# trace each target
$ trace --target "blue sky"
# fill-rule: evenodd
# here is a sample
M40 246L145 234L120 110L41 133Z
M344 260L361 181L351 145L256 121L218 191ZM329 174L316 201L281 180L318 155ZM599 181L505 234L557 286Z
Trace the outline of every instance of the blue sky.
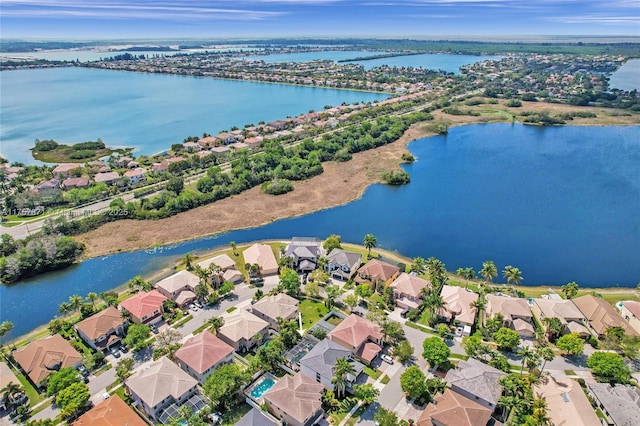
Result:
M222 0L218 1L168 0L3 0L0 4L0 33L3 38L77 38L188 37L197 38L220 37L305 36L407 36L540 35L617 35L640 36L640 0Z

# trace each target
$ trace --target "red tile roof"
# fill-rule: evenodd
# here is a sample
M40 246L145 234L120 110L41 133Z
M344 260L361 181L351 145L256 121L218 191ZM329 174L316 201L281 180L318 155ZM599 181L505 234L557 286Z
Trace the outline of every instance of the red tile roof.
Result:
M135 317L140 319L151 314L162 307L162 304L167 298L156 290L153 290L149 292L140 292L122 302L121 306Z
M115 395L100 403L77 419L71 426L148 426L119 396Z
M333 329L327 336L331 341L335 338L352 346L358 348L363 344L370 340L375 341L380 341L382 337L382 328L378 325L366 319L353 314L351 314Z
M220 339L207 331L201 333L188 339L183 345L175 354L175 358L183 362L199 374L203 373L221 361L234 351L232 347L224 342Z

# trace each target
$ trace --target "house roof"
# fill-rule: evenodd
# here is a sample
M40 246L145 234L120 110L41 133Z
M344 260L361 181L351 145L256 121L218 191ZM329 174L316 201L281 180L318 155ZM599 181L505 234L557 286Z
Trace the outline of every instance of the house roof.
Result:
M125 300L120 305L134 316L138 318L142 318L149 315L155 311L161 308L162 304L167 298L156 290L153 290L149 292L140 292Z
M208 268L211 264L215 264L219 266L223 271L235 267L235 261L231 257L226 254L223 254L207 259L197 263L197 264L203 268Z
M640 409L640 390L634 386L628 385L620 385L612 386L608 383L587 383L589 389L597 398L604 407L614 422L618 426L635 426L638 422L638 412Z
M175 352L175 358L181 361L199 374L201 374L217 364L235 350L232 347L207 331L201 333L186 340L181 348Z
M361 263L362 257L360 254L346 251L341 249L334 248L327 257L328 261L331 263L337 264L346 267L350 269L357 266Z
M145 169L141 168L137 167L139 168L135 168L124 173L124 176L130 178L140 176L145 174Z
M181 289L188 288L193 291L200 282L199 278L194 274L186 270L182 270L156 283L156 287L164 290L169 293L173 293Z
M477 309L470 305L478 299L479 295L464 289L465 288L454 286L442 285L441 296L445 303L445 306L438 311L439 315L449 318L455 313L455 319L468 324L475 324L475 320Z
M58 334L42 339L34 341L25 347L13 353L14 358L31 379L33 383L38 384L48 375L53 371L80 363L83 359L81 354L76 351L71 344Z
M485 426L491 417L493 411L469 399L450 389L446 389L444 393L436 396L434 401L428 405L419 418L417 422L417 426L433 426L432 419L439 423L436 424L447 426Z
M268 323L255 315L243 309L238 309L224 318L225 323L219 330L219 334L223 335L233 342L236 342L242 339L248 340L268 327Z
M142 420L135 412L132 408L127 405L118 395L115 395L103 401L81 416L70 425L73 426L147 426L147 423Z
M81 331L85 335L92 340L94 340L101 336L106 334L124 324L124 320L120 311L114 307L110 307L95 314L76 324L76 328Z
M242 273L234 269L226 269L228 270L224 271L223 276L224 281L229 281L233 282L244 281L244 277Z
M520 318L517 318L513 320L513 324L514 330L520 333L523 332L530 332L528 333L534 334L535 333L535 329L531 323L527 321Z
M333 369L338 358L348 358L356 371L356 376L360 374L364 368L364 365L356 361L351 358L351 352L347 349L336 343L328 339L323 339L308 352L300 361L300 365L308 368L324 377L332 378L334 374Z
M76 168L81 167L81 164L75 163L67 163L65 164L61 164L55 167L53 171L54 175L58 173L65 173Z
M607 328L618 326L623 328L627 334L638 335L635 331L617 312L609 303L599 298L592 295L586 295L572 299L578 308L584 315L589 322L590 326L599 334L603 334Z
M21 384L13 372L6 363L0 361L0 389L4 389L8 384L12 382L15 384Z
M177 399L189 391L197 385L197 381L164 356L132 376L126 380L125 385L134 393L146 404L151 407L155 407L166 398L170 396Z
M74 178L69 178L64 180L62 183L65 187L70 186L85 186L89 184L89 179L86 177L72 177Z
M534 393L536 397L543 398L547 403L547 412L552 423L556 425L564 425L579 424L585 426L602 426L591 405L579 384L574 380L569 378L561 379L557 379L552 376L546 376L541 382L534 387Z
M587 336L591 334L587 328L583 325L575 321L569 321L566 325L568 326L567 327L571 333L577 333L581 335L587 335Z
M355 355L369 363L371 363L382 350L382 349L378 344L370 342L366 342L356 351Z
M485 401L489 402L495 406L497 403L502 391L498 380L506 374L495 368L485 364L473 358L470 358L466 361L461 361L456 369L449 370L445 379L455 389L456 387L476 396Z
M538 306L544 317L558 317L564 324L571 320L584 319L584 316L576 306L572 300L538 299L534 299L534 303Z
M407 273L402 272L389 286L395 289L402 294L408 295L414 298L420 298L422 293L422 288L431 288L431 283L428 281L417 276L407 274Z
M486 312L490 317L500 312L506 320L511 320L515 317L527 317L531 318L532 314L526 300L521 298L517 298L492 294L486 295L487 305Z
M621 304L628 310L637 318L640 318L640 302L634 301L622 301Z
M331 332L327 334L327 338L333 340L333 338L337 338L353 347L359 348L363 344L369 340L378 341L382 338L382 327L367 319L362 318L352 313L336 326Z
M278 408L300 423L304 424L321 409L321 397L324 386L321 384L301 373L298 373L294 376L285 376L281 379L269 390L262 396L267 404Z
M286 294L280 293L276 295L264 297L252 306L252 311L256 311L261 313L267 317L274 320L279 317L285 319L298 312L298 307L299 301L296 299Z
M180 292L179 292L175 299L176 304L182 306L183 304L196 298L196 297L195 293L189 290L184 290Z
M255 244L247 248L243 253L245 263L254 264L258 264L262 270L273 270L278 268L278 264L276 259L270 246L263 244Z
M116 180L120 178L120 175L116 172L102 172L104 173L99 173L95 174L93 180L96 182L106 182Z
M242 417L236 424L236 426L274 426L275 424L273 421L266 417L262 411L255 408L252 408L249 412Z
M305 258L315 258L318 256L320 247L320 242L315 243L308 241L301 241L293 240L286 248L285 256L294 256L298 258L302 257Z
M358 274L368 277L375 280L381 280L385 281L392 278L394 274L398 273L400 270L397 266L391 265L385 262L381 261L377 259L373 259L358 269Z

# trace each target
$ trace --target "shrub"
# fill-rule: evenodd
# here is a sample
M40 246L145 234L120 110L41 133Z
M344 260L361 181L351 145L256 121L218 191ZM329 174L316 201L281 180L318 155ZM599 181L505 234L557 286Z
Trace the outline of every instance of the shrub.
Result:
M397 185L408 184L410 181L410 175L403 170L395 170L397 171L388 172L384 173L382 177L385 182L390 185Z
M294 188L291 182L287 179L274 179L271 181L266 182L262 185L262 189L265 193L273 195L278 195L293 191Z

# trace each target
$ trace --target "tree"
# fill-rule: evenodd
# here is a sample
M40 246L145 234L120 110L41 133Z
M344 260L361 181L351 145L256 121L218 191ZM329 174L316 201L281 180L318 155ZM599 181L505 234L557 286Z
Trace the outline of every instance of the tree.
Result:
M378 407L378 408L374 415L375 420L379 426L397 426L399 423L397 415L392 411L387 410L383 407Z
M65 317L73 310L71 304L68 302L61 302L58 309L58 313L62 315Z
M376 247L377 243L377 241L376 237L372 234L368 233L369 234L366 234L363 240L363 245L368 251L367 257L370 258L371 256L371 249Z
M300 293L300 281L298 276L296 272L291 269L287 268L283 268L280 274L280 278L279 287L285 290L287 294L293 297L297 297Z
M275 371L280 365L286 361L284 357L285 348L283 342L278 337L265 345L260 346L256 352L256 356L251 360L253 369L255 370L260 369L267 371Z
M214 332L212 333L217 335L217 334L219 330L224 324L224 318L222 317L210 317L206 322L207 326Z
M171 177L166 184L165 188L168 191L174 192L176 195L180 195L184 188L184 182L182 178L178 177Z
M323 248L325 249L326 253L330 253L333 249L340 249L342 248L341 243L341 238L339 235L331 234L323 243Z
M183 257L184 265L185 263L185 268L190 271L192 269L192 265L191 263L195 258L195 256L191 253L186 253Z
M346 387L348 383L348 375L355 375L355 368L352 363L349 362L346 357L336 358L336 363L334 367L334 375L331 382L334 386L334 390L338 398L341 399L345 394Z
M527 346L525 346L518 350L517 355L517 356L521 357L521 370L520 374L522 374L524 369L525 364L528 363L532 360L537 356L535 352Z
M424 274L426 271L426 262L424 258L420 257L417 257L412 260L412 263L410 267L410 271L415 273L419 275Z
M447 361L450 354L450 349L444 342L441 338L437 337L432 337L424 340L423 345L423 356L426 361L432 366L438 365L443 363Z
M392 345L392 346L396 346L399 342L405 340L405 333L403 328L401 324L397 322L389 320L385 318L381 324L383 336L383 341Z
M81 378L79 372L75 368L71 367L65 367L56 372L50 376L48 383L46 395L51 396L58 394L61 390L66 388L72 384L81 382Z
M346 296L345 296L343 300L345 304L347 304L351 311L357 305L359 301L359 297L353 293Z
M503 273L503 277L507 279L508 284L518 285L523 279L521 271L517 268L510 265L509 265L504 268Z
M116 306L118 303L118 294L115 292L111 291L107 291L100 294L100 298L104 301L107 306Z
M543 363L540 370L541 374L543 372L546 364L546 362L551 361L555 358L555 354L552 348L551 348L547 346L537 347L536 351L543 361Z
M225 281L220 287L219 291L221 295L225 295L233 293L235 286L233 282L229 281Z
M545 317L542 321L546 327L547 338L552 342L554 342L558 336L562 333L564 326L559 318L555 317Z
M69 298L69 303L72 311L78 311L83 303L84 299L83 300L82 296L76 295L71 295Z
M599 351L594 353L587 359L587 365L598 379L606 381L616 381L624 384L629 382L631 375L629 368L625 365L621 356L612 352L603 352Z
M255 292L253 298L254 301L259 301L264 295L264 291L263 293L262 289L258 288Z
M579 289L579 285L575 282L570 282L562 286L562 292L565 296L567 299L571 299L577 295Z
M325 306L329 309L331 309L335 304L335 300L340 294L340 287L337 285L330 285L325 288L325 290L327 297L325 301Z
M172 359L175 352L180 346L180 343L182 339L182 335L176 330L172 328L168 328L156 335L156 339L155 344L160 353L164 354L168 354L168 358Z
M242 386L247 383L250 377L246 370L241 369L236 363L221 365L207 378L203 387L205 396L207 397L213 409L220 407L226 410L230 409L235 403L237 394Z
M547 404L545 399L541 398L537 398L533 401L532 408L532 415L528 417L526 421L525 426L551 426L552 424L547 412Z
M206 301L209 295L209 287L205 284L199 283L195 288L195 294L198 299L202 301Z
M400 379L401 389L408 397L413 398L419 401L422 401L428 398L428 389L425 374L416 366L410 366L401 374Z
M286 349L293 348L301 338L298 327L297 321L293 319L286 321L281 318L277 318L278 328L278 333L280 334L280 338Z
M394 354L398 359L401 363L405 364L413 357L414 349L408 341L404 340L397 345L394 350Z
M447 274L446 267L444 263L438 259L434 257L429 257L426 262L426 268L429 278L431 282L434 287L436 293L439 293L442 286L445 282L447 278Z
M514 330L505 327L501 327L498 331L493 334L493 338L496 343L501 349L505 349L512 350L517 347L520 343L520 337L518 333Z
M4 388L0 389L0 392L3 396L2 400L5 404L8 403L13 405L18 399L20 396L24 394L24 388L19 384L10 381Z
M63 417L70 417L87 404L90 397L89 388L85 383L79 382L78 383L74 383L61 390L56 398L56 403L60 408Z
M308 282L305 286L305 293L310 297L316 299L319 297L320 293L320 288L317 282L313 281L315 282Z
M0 325L0 338L1 340L4 336L9 335L14 327L14 323L10 321L3 321Z
M433 289L429 289L423 296L423 305L429 314L429 321L430 325L436 324L435 323L437 319L437 314L438 310L445 307L445 303L443 299L438 292Z
M363 299L366 299L373 295L373 291L370 286L369 284L365 283L358 285L355 290L355 294Z
M138 352L143 349L149 345L146 341L151 331L148 325L141 324L131 324L128 329L126 337L123 340L124 343L135 352Z
M484 262L483 261L482 268L479 272L479 273L486 281L491 282L492 282L493 277L494 279L497 275L497 269L493 261L489 260Z
M87 295L86 299L93 305L91 306L95 306L95 304L99 297L97 293L93 292L89 292Z
M104 353L100 351L96 352L85 356L84 365L88 371L92 371L98 367L104 364Z
M353 386L353 392L354 396L357 400L362 402L363 404L368 405L375 402L380 393L378 389L374 387L371 383L361 385L357 384Z
M122 384L128 377L131 377L134 364L134 359L129 357L130 358L124 358L119 361L116 366L115 373L116 371L116 376Z
M578 333L571 333L560 337L556 342L556 346L560 349L571 355L578 355L583 353L584 349L584 340L580 337Z
M234 256L238 256L237 247L236 242L235 241L231 241L229 244L229 245L232 250L232 252Z
M151 284L143 279L141 276L135 276L135 277L131 279L128 283L128 287L131 293L136 293L140 291L150 291L152 288Z
M437 328L437 332L440 337L445 338L449 335L451 331L449 327L445 324L438 324Z
M480 346L482 346L482 338L478 331L475 334L468 336L463 337L461 344L464 349L466 354L470 357L475 357L478 353Z

